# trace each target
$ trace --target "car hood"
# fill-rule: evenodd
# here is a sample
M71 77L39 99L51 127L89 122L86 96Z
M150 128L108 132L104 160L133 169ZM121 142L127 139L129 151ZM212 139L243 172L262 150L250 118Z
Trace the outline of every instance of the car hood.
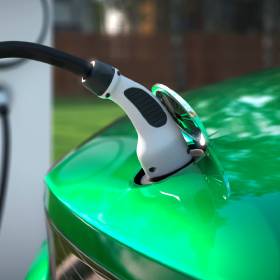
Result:
M273 69L267 71L249 75L244 77L226 81L222 83L193 91L185 97L193 106L202 119L214 146L215 150L229 180L231 192L229 199L216 211L222 222L215 232L212 245L209 249L207 259L207 279L278 279L280 275L280 128L280 69Z
M89 241L77 233L85 226L100 232L146 257L184 275L202 279L279 279L280 275L280 151L279 147L280 121L280 71L276 69L224 82L186 93L185 98L193 107L201 118L208 132L211 144L211 153L201 161L158 183L145 187L138 187L133 184L133 177L140 167L135 154L136 135L128 120L124 119L87 142L69 155L52 169L46 178L48 193L46 205L49 216L57 228L72 242L86 254L102 264L102 259L94 252L90 250ZM144 279L156 279L147 277L153 272L149 268L139 271L139 261L130 257L122 250L114 248L114 254L110 255L110 261L122 263L124 267L117 272L125 278ZM60 206L68 210L77 219L75 232L58 214Z

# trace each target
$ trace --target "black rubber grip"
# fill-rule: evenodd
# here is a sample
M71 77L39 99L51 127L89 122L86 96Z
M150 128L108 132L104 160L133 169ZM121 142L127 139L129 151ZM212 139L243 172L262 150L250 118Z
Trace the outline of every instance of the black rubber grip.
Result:
M135 106L150 125L154 127L160 127L166 124L167 120L167 118L166 114L158 103L145 91L139 88L130 88L126 90L125 90L124 94Z
M99 96L103 95L110 85L113 79L115 71L115 68L108 64L102 62L98 60L95 60L95 64L90 73L86 78L88 86L90 86L91 91L94 91L95 94Z

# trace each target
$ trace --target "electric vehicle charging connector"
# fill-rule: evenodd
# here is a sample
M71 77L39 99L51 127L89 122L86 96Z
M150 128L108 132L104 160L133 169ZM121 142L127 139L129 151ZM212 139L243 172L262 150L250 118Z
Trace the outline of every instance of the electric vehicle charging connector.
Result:
M156 181L171 174L185 166L192 161L192 157L185 142L178 126L168 111L152 93L146 88L140 84L125 77L115 68L108 64L96 60L91 63L83 59L53 48L34 43L14 41L0 42L0 58L21 58L30 59L38 61L62 68L82 77L82 82L84 86L101 98L110 99L121 107L130 119L138 134L137 155L141 165L149 181Z
M182 135L178 126L175 122L172 117L166 109L149 90L142 85L122 75L119 70L105 63L96 60L92 62L93 69L88 77L82 79L83 85L89 90L101 98L111 100L122 108L132 123L138 134L137 155L141 165L149 181L156 181L163 177L180 169L189 163L192 159Z

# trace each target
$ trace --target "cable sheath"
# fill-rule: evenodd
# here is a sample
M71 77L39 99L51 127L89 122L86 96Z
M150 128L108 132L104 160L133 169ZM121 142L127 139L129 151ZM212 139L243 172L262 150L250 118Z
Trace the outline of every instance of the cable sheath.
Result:
M91 63L85 60L75 56L59 50L46 46L40 44L20 41L8 41L4 42L0 42L0 58L22 58L29 59L46 63L69 71L75 74L79 75L83 77L87 77L91 71L92 67Z
M1 230L3 214L4 210L6 193L7 193L8 178L9 169L10 153L10 129L8 113L6 109L3 110L5 111L1 110L0 115L0 116L2 123L2 154L1 171L0 192L0 228Z

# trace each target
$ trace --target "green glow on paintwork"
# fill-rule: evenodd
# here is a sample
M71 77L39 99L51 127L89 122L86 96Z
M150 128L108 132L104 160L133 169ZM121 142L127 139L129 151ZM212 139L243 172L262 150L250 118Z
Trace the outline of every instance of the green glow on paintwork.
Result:
M193 138L191 138L188 134L183 131L182 130L182 134L185 140L188 144L194 144L194 142Z
M51 172L45 180L53 195L59 198L69 210L89 225L110 236L133 249L159 262L172 267L176 270L196 276L200 276L191 255L187 254L183 259L177 250L189 251L193 240L187 237L186 232L192 232L193 228L186 222L188 220L198 226L201 232L205 231L205 223L199 218L200 214L197 207L194 195L201 193L202 197L202 203L209 206L212 212L215 207L213 203L224 203L224 197L228 196L221 172L216 165L215 160L211 160L211 155L204 158L199 163L179 172L174 176L148 187L137 187L132 182L134 176L140 168L135 152L136 142L136 136L132 127L125 119L100 136L91 141L77 151L71 154ZM188 187L188 181L197 186L192 190ZM181 225L181 231L173 232L176 225ZM184 203L189 200L189 207L185 208ZM119 132L126 128L125 135ZM80 237L85 235L81 233L74 238ZM205 165L210 169L205 173ZM181 198L176 201L172 196ZM51 215L53 220L58 218ZM172 235L174 240L169 240ZM117 258L119 253L115 252Z
M48 247L46 242L43 243L43 244L40 252L34 261L28 272L27 276L26 276L25 280L51 280L49 277L49 262Z
M197 163L160 182L147 187L140 188L135 186L132 179L140 167L135 154L136 135L128 120L123 120L68 156L51 171L45 179L49 190L47 204L50 217L62 233L89 256L119 274L126 275L126 279L155 279L153 263L163 264L168 267L197 278L212 280L225 279L229 280L242 279L280 279L280 176L279 171L280 161L279 136L280 70L271 70L265 72L229 81L190 92L186 97L201 118L210 136L210 144L208 154ZM143 261L147 267L139 272L136 267ZM151 262L144 262L140 255L148 257ZM169 279L166 275L160 279ZM221 166L226 170L224 175ZM113 243L116 239L121 243ZM141 253L138 257L135 252Z

